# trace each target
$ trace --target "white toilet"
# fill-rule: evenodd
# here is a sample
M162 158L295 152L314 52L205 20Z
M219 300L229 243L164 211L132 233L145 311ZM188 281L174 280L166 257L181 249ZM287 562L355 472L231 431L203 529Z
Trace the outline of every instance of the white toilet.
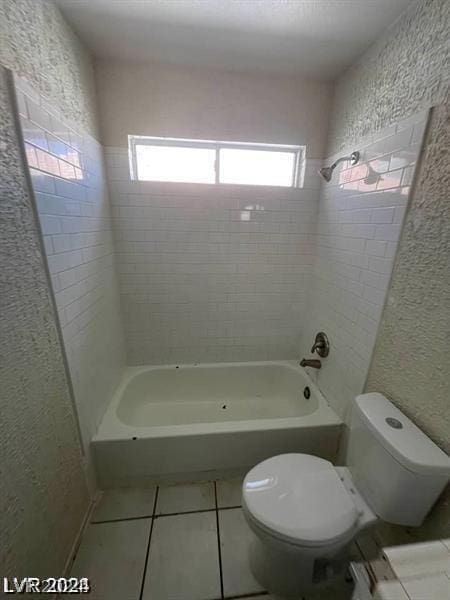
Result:
M256 535L250 549L250 563L254 575L265 589L286 598L298 598L300 594L320 589L334 581L345 572L348 562L348 550L356 536L379 519L392 523L410 526L419 526L446 485L450 476L450 459L419 429L380 393L369 393L357 397L354 401L345 467L336 467L328 461L314 456L302 454L286 454L273 457L260 463L247 474L243 484L243 510L250 527Z

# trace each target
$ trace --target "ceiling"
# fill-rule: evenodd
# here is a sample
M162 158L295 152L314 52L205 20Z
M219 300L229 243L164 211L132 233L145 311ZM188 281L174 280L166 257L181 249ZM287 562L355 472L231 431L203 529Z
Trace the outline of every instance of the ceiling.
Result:
M326 80L334 79L360 55L415 0L56 0L68 21L88 47L98 57L140 61L151 60L243 70L255 69L285 73L296 73Z

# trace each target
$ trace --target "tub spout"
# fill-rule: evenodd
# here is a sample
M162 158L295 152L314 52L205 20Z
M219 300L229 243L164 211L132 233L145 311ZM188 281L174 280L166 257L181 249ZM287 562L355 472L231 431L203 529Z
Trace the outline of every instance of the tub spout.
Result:
M317 359L307 359L303 358L300 362L300 366L305 367L309 367L317 369L320 369L322 365L321 366L321 361Z

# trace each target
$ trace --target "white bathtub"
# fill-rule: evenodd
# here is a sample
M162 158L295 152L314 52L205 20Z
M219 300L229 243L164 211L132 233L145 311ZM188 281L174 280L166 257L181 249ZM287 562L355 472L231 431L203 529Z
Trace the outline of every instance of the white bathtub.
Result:
M139 485L160 479L187 479L226 475L233 471L245 470L267 457L284 452L308 452L331 460L335 458L342 423L304 371L297 363L289 361L138 367L128 367L92 442L100 485L104 487ZM310 399L305 398L304 391L308 385L310 392Z

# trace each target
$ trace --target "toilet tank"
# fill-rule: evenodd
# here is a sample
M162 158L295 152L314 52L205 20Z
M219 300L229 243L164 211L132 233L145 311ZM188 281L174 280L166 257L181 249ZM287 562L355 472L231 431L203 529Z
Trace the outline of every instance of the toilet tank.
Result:
M419 526L448 482L450 475L450 458L432 442L423 432L386 398L381 393L368 393L356 397L352 409L350 432L347 452L346 463L352 475L355 485L376 514L382 519L391 523L410 526Z

